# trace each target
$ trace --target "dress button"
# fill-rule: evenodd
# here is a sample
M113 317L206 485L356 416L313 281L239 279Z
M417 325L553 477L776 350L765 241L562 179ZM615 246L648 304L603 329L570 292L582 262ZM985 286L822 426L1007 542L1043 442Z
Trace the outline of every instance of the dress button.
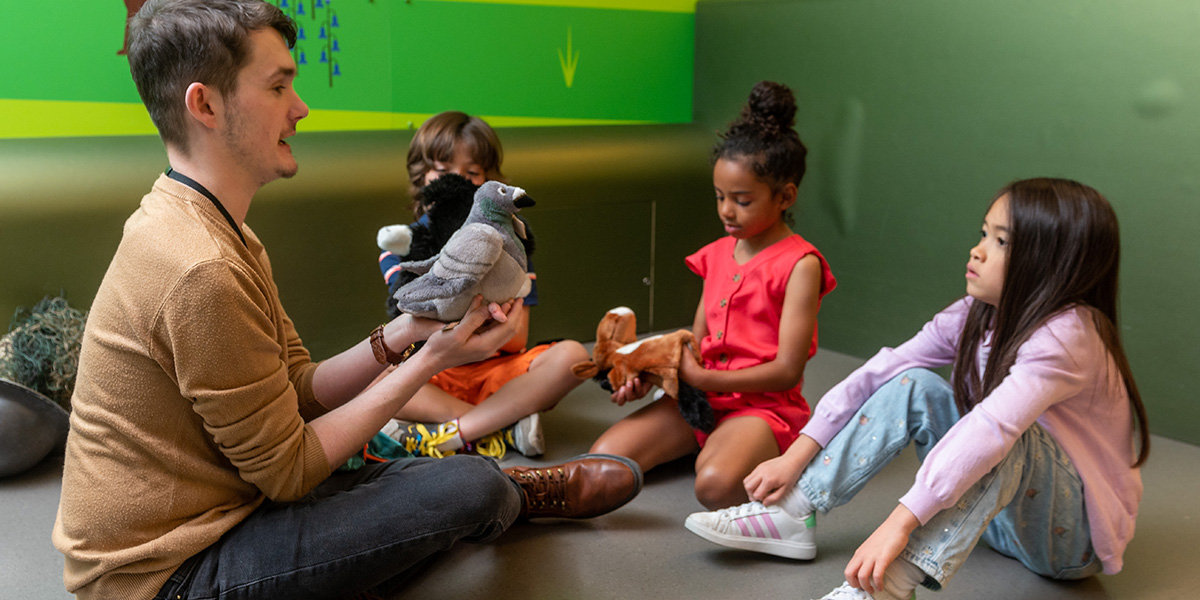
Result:
M740 281L741 277L741 276L740 272L739 274L734 274L733 277L733 281L736 282Z
M722 308L726 307L727 303L727 300L725 299L721 299L719 303L719 306Z
M719 340L723 338L723 331L718 331L716 336L718 340Z
M728 362L728 355L723 353L719 356L719 362L724 363Z

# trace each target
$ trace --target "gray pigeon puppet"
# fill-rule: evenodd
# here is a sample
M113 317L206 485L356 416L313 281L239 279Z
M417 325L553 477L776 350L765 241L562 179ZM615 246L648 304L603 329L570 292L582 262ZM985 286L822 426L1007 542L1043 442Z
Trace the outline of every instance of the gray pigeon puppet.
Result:
M439 253L425 260L400 263L399 268L421 275L396 291L397 308L402 312L447 322L459 320L464 316L475 294L482 294L486 301L500 302L526 296L532 285L527 272L527 257L520 239L525 237L525 226L515 215L520 209L535 204L521 188L495 181L487 181L476 191L471 211L462 225L449 239Z

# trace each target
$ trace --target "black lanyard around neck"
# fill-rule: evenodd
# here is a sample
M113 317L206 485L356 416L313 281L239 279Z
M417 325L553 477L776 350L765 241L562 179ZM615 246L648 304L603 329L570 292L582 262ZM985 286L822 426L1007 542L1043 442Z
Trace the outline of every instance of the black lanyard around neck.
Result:
M210 200L225 218L244 245L248 248L248 245L240 229L230 214L219 200L208 190L201 184L169 167L165 174L170 178L183 184L191 188L200 193Z

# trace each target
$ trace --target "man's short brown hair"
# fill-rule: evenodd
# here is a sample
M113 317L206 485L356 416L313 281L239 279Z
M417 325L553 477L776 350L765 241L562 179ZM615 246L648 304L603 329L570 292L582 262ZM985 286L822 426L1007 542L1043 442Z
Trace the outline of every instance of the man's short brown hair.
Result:
M271 28L281 33L289 48L295 45L296 27L293 21L275 6L261 0L149 0L129 22L130 42L128 52L131 73L141 98L164 143L186 152L188 148L185 93L190 84L197 82L213 87L224 97L231 97L236 90L237 76L249 57L249 32Z

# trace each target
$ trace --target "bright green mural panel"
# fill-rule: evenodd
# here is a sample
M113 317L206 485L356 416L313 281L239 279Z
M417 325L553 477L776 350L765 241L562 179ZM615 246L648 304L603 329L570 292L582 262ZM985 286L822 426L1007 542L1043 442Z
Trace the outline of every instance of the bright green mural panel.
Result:
M449 109L467 110L504 124L635 123L682 123L691 121L694 14L682 11L680 2L650 3L663 9L605 9L582 6L529 5L494 2L359 0L271 0L296 21L300 33L293 54L299 66L297 89L313 111L301 130L374 129L404 128L430 114ZM29 2L7 7L6 22L13 26L0 40L0 49L8 59L0 87L0 138L83 135L147 134L154 131L139 103L123 52L127 5L140 5L139 0L63 0L52 5Z
M105 102L138 102L138 97L130 79L127 60L119 53L124 47L124 23L127 11L119 0L98 1L68 0L59 2L6 2L4 7L5 33L0 36L0 52L4 58L4 76L0 78L0 98Z
M118 52L123 51L126 8L118 0L96 1L76 0L56 3L65 9L47 10L44 3L21 3L6 10L17 30L0 38L0 49L5 56L20 57L6 64L6 76L0 79L0 98L89 102L139 102L126 57ZM313 0L303 2L275 0L274 5L287 4L285 11L296 20L302 39L298 40L295 53L301 74L296 85L307 102L315 107L345 110L389 110L391 99L391 57L389 16L391 3L362 0L342 0L315 8ZM303 14L296 14L300 5L308 7ZM334 75L335 65L342 74Z
M692 14L460 3L418 3L395 6L393 17L393 42L396 57L394 111L435 112L453 107L479 114L685 122L691 121L693 18Z

